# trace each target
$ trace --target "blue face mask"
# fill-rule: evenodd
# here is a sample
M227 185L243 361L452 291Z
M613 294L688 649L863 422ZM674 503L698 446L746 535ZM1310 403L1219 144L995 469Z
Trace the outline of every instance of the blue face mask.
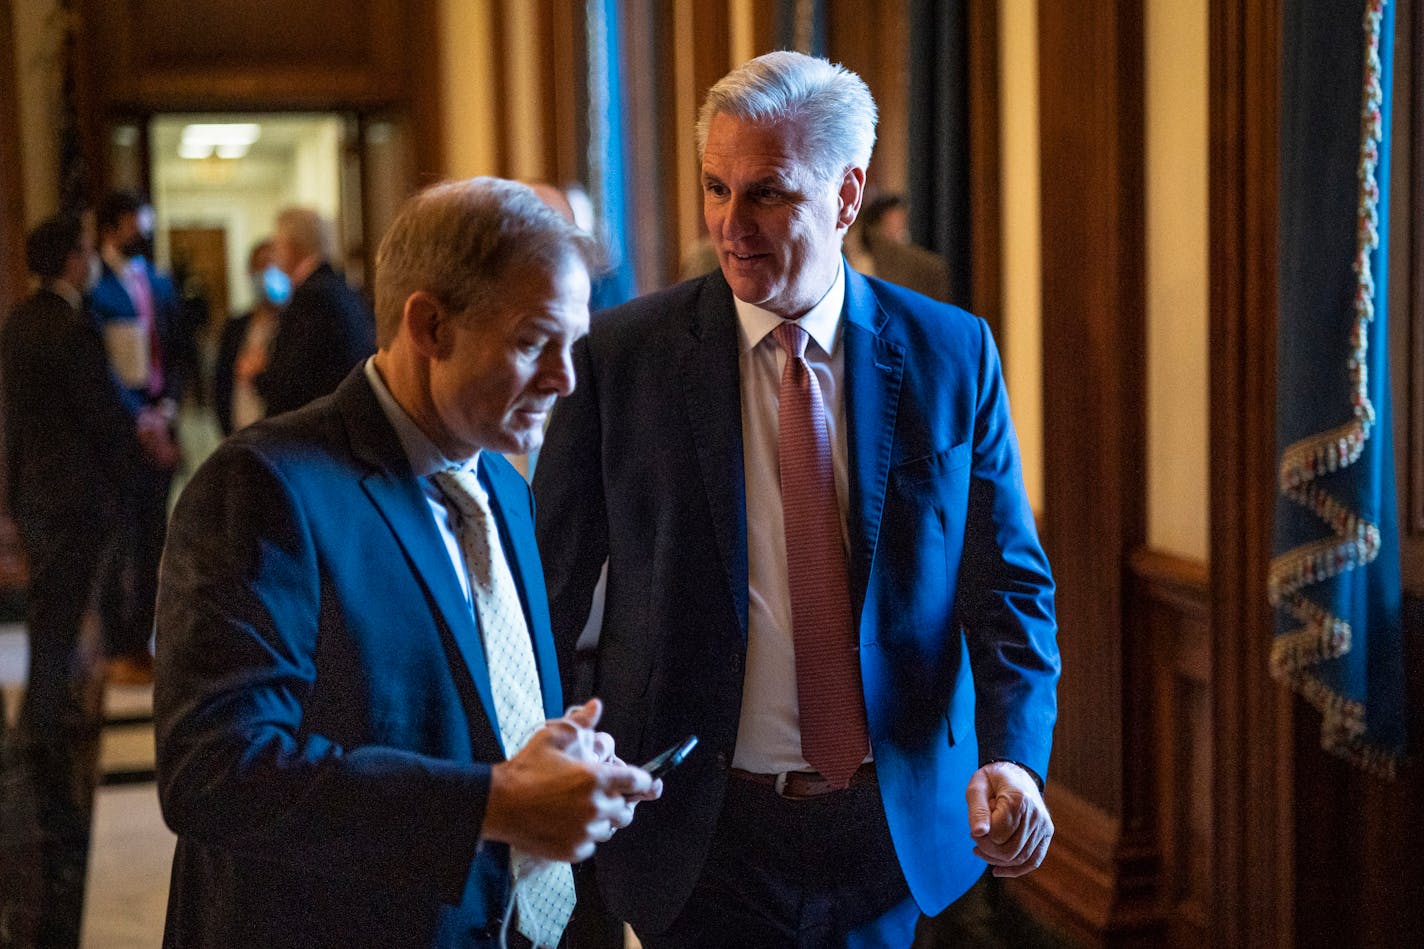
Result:
M285 305L290 298L292 290L290 278L279 268L275 265L269 265L260 274L255 275L258 293L273 305L279 307Z

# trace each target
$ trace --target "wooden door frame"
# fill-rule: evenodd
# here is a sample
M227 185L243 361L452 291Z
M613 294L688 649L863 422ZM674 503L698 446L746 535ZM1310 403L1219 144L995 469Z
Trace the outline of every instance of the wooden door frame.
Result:
M1275 492L1275 390L1277 303L1281 0L1211 0L1209 10L1209 257L1211 577L1215 892L1213 920L1222 946L1290 946L1294 940L1294 825L1291 696L1268 675L1273 621L1266 594Z

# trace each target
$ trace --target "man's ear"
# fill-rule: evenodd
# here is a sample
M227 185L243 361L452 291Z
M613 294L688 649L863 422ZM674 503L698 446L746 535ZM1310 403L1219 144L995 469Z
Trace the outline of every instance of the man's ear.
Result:
M865 168L853 166L846 170L839 188L839 204L838 225L843 228L849 228L858 215L864 194L865 176Z
M452 343L450 321L444 310L434 296L425 291L416 291L407 298L404 305L402 319L414 347L421 355L433 360L448 356Z

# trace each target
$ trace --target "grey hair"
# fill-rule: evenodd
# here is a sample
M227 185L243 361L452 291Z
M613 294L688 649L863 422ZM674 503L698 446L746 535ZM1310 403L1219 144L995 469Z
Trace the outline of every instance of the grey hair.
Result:
M314 210L306 207L293 206L283 209L277 216L274 230L305 257L316 256L322 260L330 260L334 254L335 243L332 225Z
M696 138L699 161L704 153L710 125L716 115L724 112L736 118L770 124L792 123L800 133L809 160L821 179L834 179L851 167L868 167L874 143L878 109L867 86L859 76L843 66L797 52L784 50L767 53L739 66L711 87L698 114Z
M396 215L377 252L375 264L375 303L378 346L384 348L396 337L408 297L419 290L432 294L442 305L457 313L496 305L502 281L518 268L536 265L552 271L575 259L592 272L597 268L597 242L547 206L526 184L486 176L436 184L409 198Z

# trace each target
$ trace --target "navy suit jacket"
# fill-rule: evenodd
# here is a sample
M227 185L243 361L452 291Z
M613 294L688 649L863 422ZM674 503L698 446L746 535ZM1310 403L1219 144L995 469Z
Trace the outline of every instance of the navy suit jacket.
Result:
M353 367L375 351L374 317L363 299L329 263L322 263L297 287L279 316L277 330L271 344L268 366L253 382L265 403L266 415L273 415L299 408L316 398L331 393Z
M973 771L989 758L1011 759L1046 775L1059 674L1052 580L1027 501L996 348L985 324L958 309L847 269L843 334L849 482L849 573L870 734L888 824L909 888L925 913L936 913L964 892L985 869L971 851L964 790ZM569 652L588 614L590 595L605 556L609 571L594 690L608 703L604 721L625 759L638 761L690 733L703 740L688 762L669 776L663 800L640 807L637 821L597 851L598 878L611 909L636 927L664 930L684 905L708 851L733 757L742 693L748 610L748 560L736 317L730 289L718 271L599 315L575 354L579 388L557 406L537 470L538 524L556 640Z
M159 792L165 818L177 834L165 943L171 946L466 946L488 936L498 924L507 890L507 847L478 842L492 763L503 759L479 632L425 497L360 367L332 394L295 413L255 425L226 440L188 484L173 515L160 578L155 705ZM547 715L558 716L562 703L527 484L501 456L483 452L479 466L533 638Z
M4 396L4 448L9 509L23 520L30 513L107 526L118 516L127 477L141 457L134 421L123 402L120 387L110 371L107 355L88 314L75 310L62 296L49 289L39 289L16 308L0 330L0 383Z

